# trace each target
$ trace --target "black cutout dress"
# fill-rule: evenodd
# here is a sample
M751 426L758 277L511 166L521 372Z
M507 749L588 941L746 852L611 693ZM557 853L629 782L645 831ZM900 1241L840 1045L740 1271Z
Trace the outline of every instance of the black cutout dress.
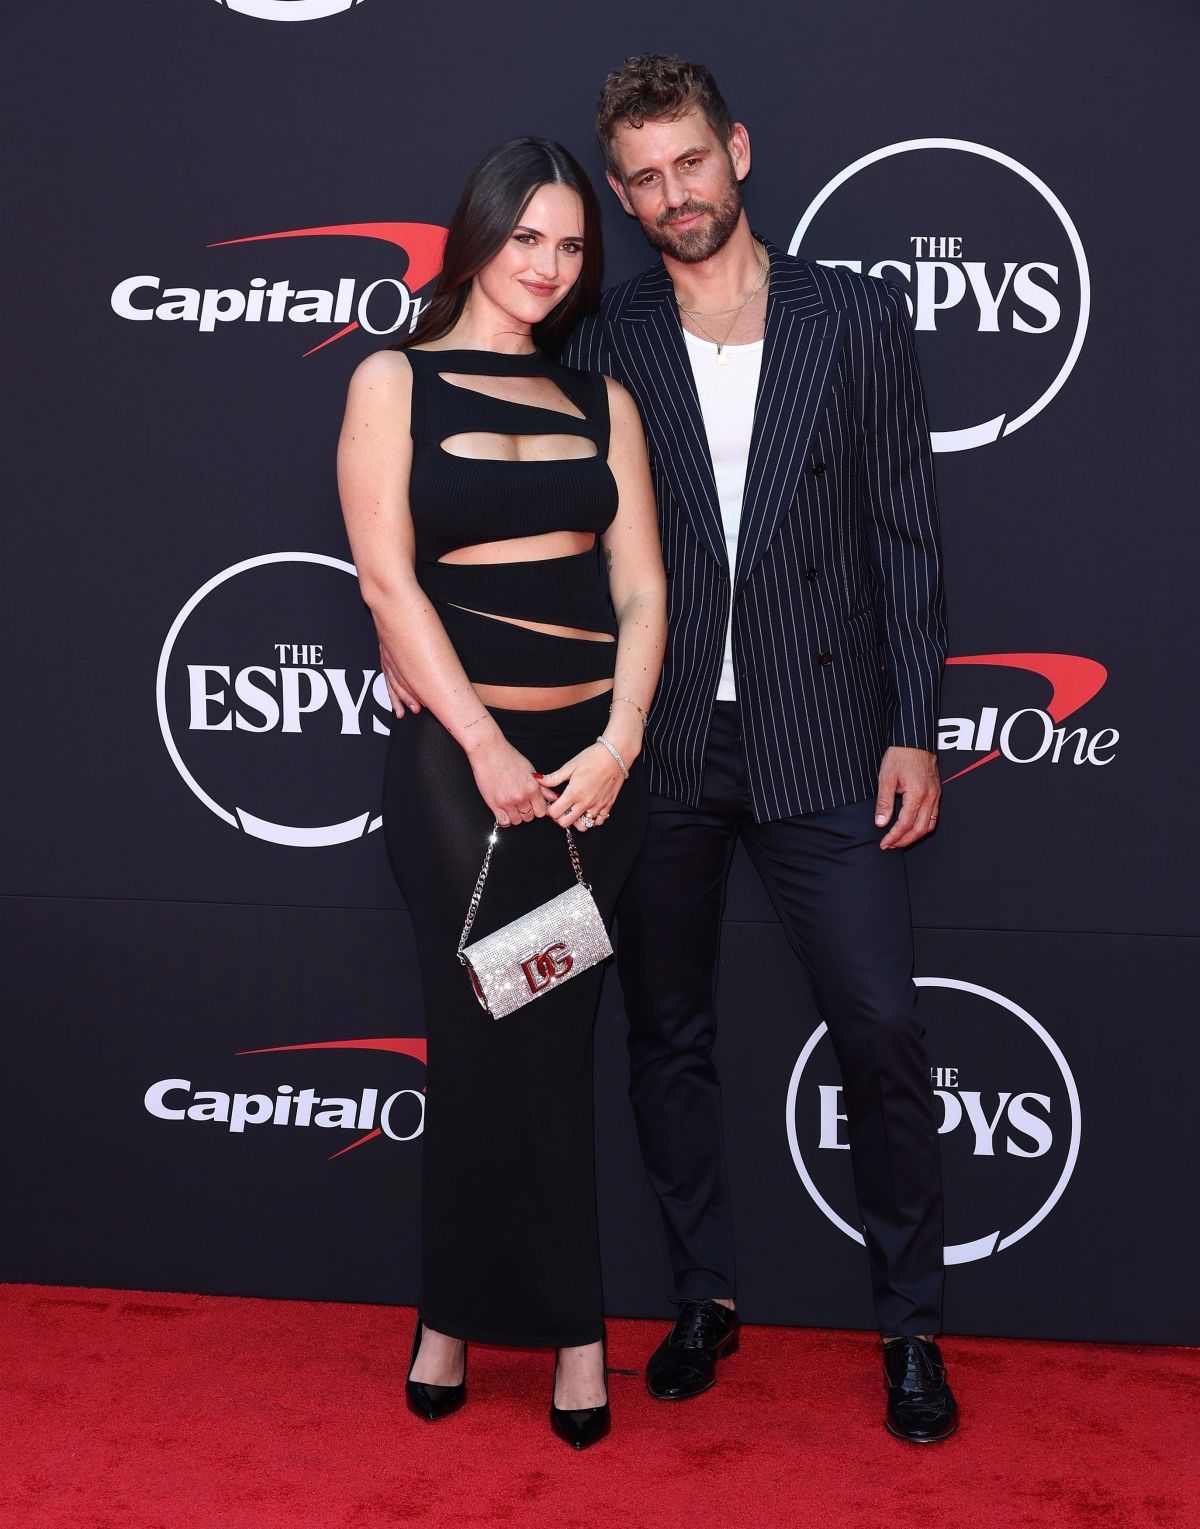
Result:
M456 956L457 943L493 821L463 751L428 709L393 724L385 778L384 833L392 868L413 920L419 955L428 1041L427 1103L423 1147L421 1314L429 1327L458 1338L526 1346L571 1346L597 1341L603 1329L593 1141L592 1038L603 967L594 967L498 1021L483 1011ZM563 369L540 353L519 357L484 351L408 350L413 373L410 505L416 540L416 572L473 683L554 687L612 678L616 642L539 633L496 617L533 621L616 637L599 537L615 516L618 492L607 462L609 419L604 378ZM564 831L548 817L502 831L471 938L480 938L573 884ZM577 836L585 875L606 922L643 839L648 809L647 787L638 761L604 825ZM604 731L611 699L610 691L580 703L540 712L488 708L508 739L544 774L555 770ZM596 445L593 456L533 462L468 459L449 453L442 442L466 432L579 435ZM596 547L581 554L534 561L468 565L437 561L455 548L564 530L595 533ZM545 377L584 417L492 397L446 380L446 376Z

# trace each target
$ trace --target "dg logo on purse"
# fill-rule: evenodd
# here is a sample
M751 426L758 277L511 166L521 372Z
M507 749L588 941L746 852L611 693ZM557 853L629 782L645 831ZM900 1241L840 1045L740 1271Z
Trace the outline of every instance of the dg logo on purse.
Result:
M457 957L466 970L480 1004L493 1018L500 1019L613 954L606 927L583 874L574 838L569 828L564 832L576 884L473 944L467 945L499 833L498 824L491 834L459 942Z
M540 952L519 963L532 994L537 994L550 983L571 971L574 961L565 944L557 942L546 947Z

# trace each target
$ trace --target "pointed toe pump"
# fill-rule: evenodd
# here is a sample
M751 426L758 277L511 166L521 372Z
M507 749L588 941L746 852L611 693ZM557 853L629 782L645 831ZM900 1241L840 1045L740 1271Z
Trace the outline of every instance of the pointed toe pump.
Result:
M556 1359L555 1372L555 1381L550 1410L550 1424L553 1432L575 1450L583 1450L600 1441L611 1431L611 1416L608 1400L596 1407L580 1409L560 1409L554 1402L554 1395L556 1391L558 1367ZM606 1391L608 1374L606 1340L604 1350L604 1368Z
M417 1359L424 1331L422 1318L418 1315L405 1390L407 1406L414 1414L429 1422L436 1422L450 1415L463 1406L466 1400L466 1352L464 1347L464 1365L463 1380L455 1385L438 1385L411 1380L411 1373Z
M575 1450L583 1450L600 1441L610 1432L611 1426L610 1408L607 1402L600 1406L588 1409L561 1409L552 1404L550 1411L550 1421L553 1432Z

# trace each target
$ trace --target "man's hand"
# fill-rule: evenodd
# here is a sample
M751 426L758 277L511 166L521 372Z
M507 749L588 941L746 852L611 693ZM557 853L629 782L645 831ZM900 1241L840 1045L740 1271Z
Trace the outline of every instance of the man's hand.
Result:
M893 815L897 794L902 798L902 806L896 821L881 841L880 848L884 850L915 844L937 825L941 788L936 755L923 749L893 746L886 751L880 768L875 820L876 826L885 827Z
M395 715L402 718L407 710L415 714L421 710L420 703L408 688L399 672L381 646L380 651L381 667Z

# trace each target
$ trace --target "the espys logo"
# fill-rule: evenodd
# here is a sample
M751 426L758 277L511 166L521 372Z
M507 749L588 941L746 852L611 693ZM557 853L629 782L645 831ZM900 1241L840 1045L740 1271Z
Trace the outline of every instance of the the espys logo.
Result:
M243 1135L248 1128L275 1127L358 1132L354 1139L330 1153L331 1160L380 1137L405 1144L422 1135L425 1115L425 1083L386 1092L377 1086L360 1087L354 1095L325 1094L312 1086L297 1089L293 1083L278 1083L271 1093L198 1087L189 1079L170 1077L155 1081L146 1090L143 1101L146 1112L159 1120L221 1127L232 1135ZM425 1066L428 1046L423 1038L386 1038L348 1039L269 1047L236 1053L246 1057L279 1053L322 1052L379 1052L408 1057Z
M1071 1178L1080 1151L1081 1113L1078 1091L1065 1055L1048 1030L1032 1015L1004 995L966 980L917 977L939 1127L947 1235L946 1264L970 1263L1012 1246L1038 1227L1059 1202ZM840 1074L824 1023L809 1037L793 1069L787 1093L786 1134L796 1171L818 1208L845 1235L864 1244L855 1207Z
M1097 695L1107 681L1107 669L1095 660L1075 655L1052 653L998 653L948 658L943 710L964 702L965 715L942 715L937 738L945 784L1000 758L1018 766L1039 763L1105 767L1113 762L1120 735L1116 728L1065 727L1064 723ZM1049 685L1049 694L1028 694L1030 674ZM994 704L980 704L980 669L988 670L986 695ZM963 754L980 756L962 764Z
M327 18L353 9L364 0L217 0L218 4L230 11L262 20L288 22L296 22Z
M970 449L1012 434L1042 411L1063 387L1083 347L1090 309L1090 280L1085 252L1075 224L1057 195L1031 169L993 148L956 138L921 138L891 144L855 160L828 183L802 214L789 249L827 266L843 266L902 285L918 332L926 332L921 356L934 424L933 450L947 452Z
M246 559L213 576L188 599L170 627L159 657L156 687L158 721L169 756L193 794L222 821L254 837L287 846L321 847L359 838L379 827L382 753L392 711L369 623L364 617L353 564L321 553L281 552Z
M110 305L116 316L129 321L185 323L206 334L231 324L335 324L338 328L301 353L309 356L361 328L370 335L383 336L414 328L424 303L416 294L439 273L447 230L438 225L403 222L364 222L300 228L218 241L208 247L213 249L283 240L338 237L376 240L406 253L408 263L403 280L389 272L364 282L346 275L331 285L297 286L287 277L271 280L257 273L239 286L168 285L158 274L139 274L121 279L111 292Z

